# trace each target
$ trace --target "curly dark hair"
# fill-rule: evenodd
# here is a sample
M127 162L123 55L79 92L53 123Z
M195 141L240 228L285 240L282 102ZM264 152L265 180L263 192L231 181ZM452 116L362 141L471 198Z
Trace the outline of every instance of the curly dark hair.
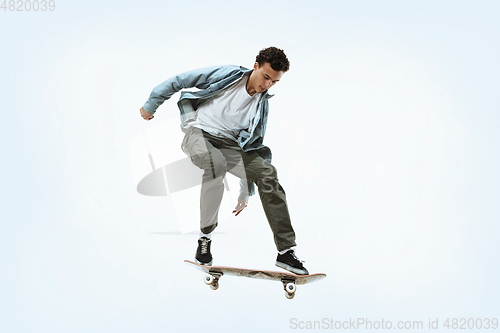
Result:
M259 53L256 58L256 62L261 66L265 63L269 63L272 69L276 71L280 71L285 72L289 70L290 63L283 50L275 47L267 47L269 48L262 49Z

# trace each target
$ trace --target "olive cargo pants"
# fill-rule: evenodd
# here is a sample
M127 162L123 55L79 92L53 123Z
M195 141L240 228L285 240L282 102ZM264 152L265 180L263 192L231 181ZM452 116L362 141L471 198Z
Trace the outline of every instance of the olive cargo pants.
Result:
M249 180L257 185L260 198L268 221L274 236L274 241L279 252L296 245L295 238L287 205L285 192L278 181L276 168L264 159L255 151L244 152L235 141L214 136L196 127L190 127L186 132L181 148L191 159L195 165L204 171L201 188L200 207L200 230L206 234L211 232L216 228L218 221L218 214L224 190L224 178L227 171L243 180L244 185Z

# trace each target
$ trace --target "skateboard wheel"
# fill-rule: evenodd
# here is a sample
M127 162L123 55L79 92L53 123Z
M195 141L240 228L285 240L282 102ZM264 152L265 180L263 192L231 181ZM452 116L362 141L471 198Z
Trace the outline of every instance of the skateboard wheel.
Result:
M286 292L290 294L294 294L296 290L296 285L293 283L287 283L285 286L285 288Z
M293 299L295 295L295 293L288 293L288 292L285 294L287 299Z
M204 279L205 284L210 285L212 285L214 282L214 277L211 275L206 275Z
M210 286L212 290L217 290L219 287L219 283L216 281L214 281Z

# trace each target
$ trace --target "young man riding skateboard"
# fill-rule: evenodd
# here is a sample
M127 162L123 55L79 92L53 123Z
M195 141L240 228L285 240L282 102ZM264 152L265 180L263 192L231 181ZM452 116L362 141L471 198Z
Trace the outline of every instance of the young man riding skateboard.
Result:
M295 234L291 224L285 193L278 181L277 170L271 163L271 150L263 144L269 110L268 101L273 95L268 94L268 89L278 82L290 66L284 51L273 46L259 51L252 70L239 66L230 65L209 67L182 73L168 79L154 88L146 102L140 110L141 116L146 120L152 120L157 108L174 94L182 89L196 87L199 91L183 91L177 104L181 114L181 128L185 134L181 147L195 165L204 171L201 188L200 207L200 237L195 258L197 263L204 265L212 265L211 244L211 232L217 227L218 213L224 190L224 178L227 171L240 178L241 187L238 202L233 212L237 217L247 205L249 197L255 193L254 184L257 185L261 202L273 234L278 253L275 265L296 274L307 275L308 271L294 254Z

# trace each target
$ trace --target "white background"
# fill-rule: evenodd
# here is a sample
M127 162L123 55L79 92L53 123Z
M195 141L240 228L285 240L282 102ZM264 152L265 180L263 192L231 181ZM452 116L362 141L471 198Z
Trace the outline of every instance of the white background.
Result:
M499 150L499 6L497 1L280 1L251 2L219 1L56 1L55 11L0 11L0 82L2 177L0 252L0 325L3 332L196 332L207 329L223 332L276 332L295 331L289 321L362 318L375 321L421 320L427 329L429 319L438 318L441 332L446 318L494 318L499 316L498 220ZM273 151L273 160L287 195L298 244L297 253L311 272L326 272L326 280L299 287L295 299L287 300L279 282L224 277L215 293L202 283L203 274L182 263L194 256L197 235L181 235L169 197L146 197L137 193L128 148L133 138L156 124L178 118L177 95L162 105L151 122L144 121L138 114L153 87L174 74L204 66L233 64L251 67L259 50L272 45L286 50L292 68L270 92L274 94L265 142ZM215 264L274 269L275 247L258 196L254 196L243 213L220 224L212 246Z

